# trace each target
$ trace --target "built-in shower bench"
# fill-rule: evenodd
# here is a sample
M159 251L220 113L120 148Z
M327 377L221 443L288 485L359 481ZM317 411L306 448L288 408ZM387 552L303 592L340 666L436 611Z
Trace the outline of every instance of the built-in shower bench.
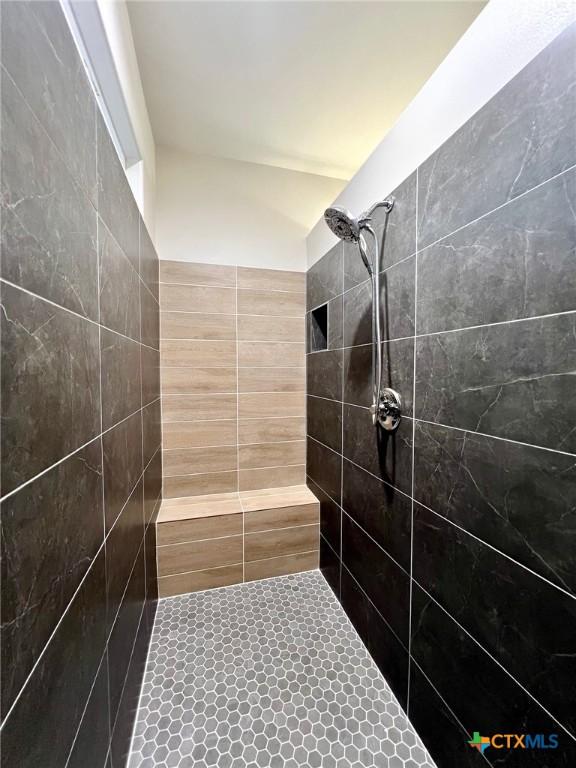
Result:
M314 569L318 566L319 550L319 501L305 485L270 489L167 499L163 500L156 523L158 579L159 595L163 597Z

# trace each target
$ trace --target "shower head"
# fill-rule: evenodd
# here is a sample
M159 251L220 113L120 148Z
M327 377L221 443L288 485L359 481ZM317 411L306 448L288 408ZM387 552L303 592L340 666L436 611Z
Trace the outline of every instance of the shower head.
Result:
M336 207L327 208L324 214L325 221L332 232L340 239L349 242L358 242L360 235L360 229L358 221L354 219L351 213L344 208Z
M392 210L394 203L393 199L388 199L377 202L365 212L360 215L356 220L347 209L335 206L325 210L324 217L326 222L331 231L340 239L345 241L358 243L360 239L362 229L368 226L372 219L372 215L377 208L383 207L387 215Z

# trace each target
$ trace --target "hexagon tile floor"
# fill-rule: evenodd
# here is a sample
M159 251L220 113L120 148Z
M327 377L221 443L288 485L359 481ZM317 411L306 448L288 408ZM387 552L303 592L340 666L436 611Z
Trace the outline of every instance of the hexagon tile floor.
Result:
M370 768L434 768L434 764L320 572L315 571L165 599L159 602L129 762L129 768Z

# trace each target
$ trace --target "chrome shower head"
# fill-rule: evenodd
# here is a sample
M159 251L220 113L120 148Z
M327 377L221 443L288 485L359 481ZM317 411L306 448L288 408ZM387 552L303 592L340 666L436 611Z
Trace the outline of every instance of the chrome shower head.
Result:
M325 221L332 232L340 239L349 242L358 242L360 235L360 229L358 221L354 219L351 213L344 208L336 207L327 208L324 214Z

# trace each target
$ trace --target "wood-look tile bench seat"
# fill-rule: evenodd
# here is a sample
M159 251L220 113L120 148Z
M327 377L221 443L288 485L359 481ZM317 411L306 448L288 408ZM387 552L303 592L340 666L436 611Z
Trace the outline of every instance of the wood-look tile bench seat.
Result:
M253 491L164 499L156 523L159 597L164 597L318 568L319 550L319 501L305 485Z

